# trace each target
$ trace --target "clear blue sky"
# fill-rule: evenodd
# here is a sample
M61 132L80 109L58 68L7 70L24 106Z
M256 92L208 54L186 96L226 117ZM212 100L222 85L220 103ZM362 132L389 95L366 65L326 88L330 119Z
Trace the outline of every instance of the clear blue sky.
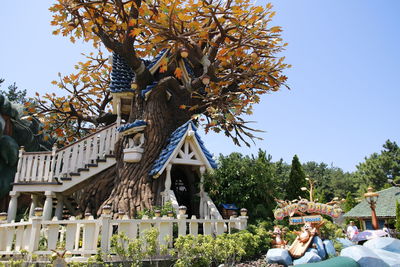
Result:
M255 110L255 114L251 119L257 121L256 127L267 132L260 134L264 139L249 149L236 147L222 135L206 135L205 140L209 150L216 154L237 151L247 154L256 152L260 148L267 150L275 160L282 158L289 163L296 153L302 162L310 161L325 162L350 171L367 155L380 150L385 140L389 139L399 142L400 125L399 120L399 107L400 91L398 80L400 76L400 1L340 0L277 0L272 2L277 13L273 23L284 28L283 38L289 45L283 54L294 67L287 72L291 89L265 96ZM15 81L20 88L26 88L31 96L37 91L41 93L48 92L61 93L49 83L57 77L58 72L65 74L73 73L73 65L82 58L80 53L89 48L83 44L71 44L67 38L51 35L50 16L48 9L52 1L26 1L4 1L0 10L0 77L6 78L6 85ZM265 4L264 0L256 4Z

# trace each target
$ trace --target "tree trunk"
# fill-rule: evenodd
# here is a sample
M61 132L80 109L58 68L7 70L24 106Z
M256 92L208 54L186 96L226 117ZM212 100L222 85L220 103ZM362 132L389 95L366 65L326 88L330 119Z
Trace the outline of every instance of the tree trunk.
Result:
M133 217L138 211L152 208L154 204L160 200L160 188L164 189L163 181L159 178L154 180L149 174L154 162L158 157L160 153L167 143L167 139L174 130L190 119L191 115L188 111L179 108L181 104L188 104L190 101L190 92L180 89L179 84L176 80L170 77L161 80L151 93L150 97L146 101L138 94L132 102L132 111L130 115L130 122L138 119L142 119L146 121L147 125L144 131L145 142L143 147L144 151L140 162L136 163L127 163L123 161L123 155L122 151L127 140L127 137L121 137L116 146L116 174L113 184L112 190L108 198L104 201L103 205L108 204L112 206L113 214L121 210ZM166 89L173 95L168 101ZM101 206L97 212L101 212Z

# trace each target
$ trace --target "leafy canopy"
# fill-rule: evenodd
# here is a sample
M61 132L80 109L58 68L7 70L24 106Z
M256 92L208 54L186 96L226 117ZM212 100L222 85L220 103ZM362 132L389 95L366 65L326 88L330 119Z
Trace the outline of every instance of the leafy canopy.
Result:
M56 28L53 33L68 36L73 43L79 38L94 45L97 49L103 44L110 50L124 57L135 73L139 91L158 78L142 67L142 60L151 58L167 47L173 56L163 60L159 71L162 78L169 77L175 79L187 90L191 93L191 102L180 105L180 108L185 109L195 118L201 118L207 130L222 131L238 145L240 140L247 144L242 135L253 138L252 129L245 126L243 115L252 113L253 104L260 102L260 95L277 90L284 84L287 78L281 72L290 66L284 63L284 59L277 56L286 45L280 37L281 27L270 25L275 12L271 11L272 5L268 3L265 7L252 5L249 0L237 0L215 1L211 0L189 1L176 0L122 1L60 0L49 9L54 13L52 23ZM195 73L190 82L182 78L183 69L178 63L183 48L187 49L189 62ZM205 77L210 79L210 83L205 85L202 81ZM85 83L82 78L78 82Z

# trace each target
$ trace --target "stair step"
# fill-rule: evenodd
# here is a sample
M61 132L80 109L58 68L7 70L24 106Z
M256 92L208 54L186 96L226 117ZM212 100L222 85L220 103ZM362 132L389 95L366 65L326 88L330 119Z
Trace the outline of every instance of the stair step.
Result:
M70 177L61 177L60 179L63 181L70 181L73 179Z
M78 172L85 171L89 171L89 168L78 168Z
M78 172L74 173L70 173L71 176L80 176L80 173Z
M106 157L104 158L115 158L115 155L109 154L104 156Z
M85 165L87 168L92 167L98 167L98 164L92 163L87 164Z
M108 160L104 159L98 159L95 161L100 162L106 162Z

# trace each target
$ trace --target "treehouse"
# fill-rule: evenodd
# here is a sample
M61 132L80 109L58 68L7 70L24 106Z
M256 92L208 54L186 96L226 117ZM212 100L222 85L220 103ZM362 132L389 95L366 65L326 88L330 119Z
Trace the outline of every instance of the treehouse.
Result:
M190 120L183 123L170 134L165 145L161 151L156 151L150 155L151 161L142 157L143 153L147 150L152 142L147 135L147 130L155 122L142 117L132 122L128 122L129 113L131 112L132 98L135 94L140 94L141 98L146 102L151 91L158 83L154 82L141 91L136 90L135 77L132 70L125 64L123 59L114 54L112 62L113 66L111 77L110 91L113 96L113 113L117 115L117 122L102 128L76 142L61 148L54 147L52 151L44 152L25 152L22 147L19 156L19 160L8 209L8 221L15 220L18 206L18 197L22 194L30 195L32 200L29 215L33 216L35 208L43 205L43 219L49 219L55 216L61 220L66 209L73 215L85 212L75 205L75 199L80 191L96 182L97 176L110 168L118 168L115 145L118 141L123 143L122 153L123 164L143 164L143 166L151 166L148 176L154 192L153 205L162 205L170 201L177 214L181 206L186 206L188 216L194 215L198 218L222 219L216 207L204 189L204 175L207 171L217 167L212 155L206 148L198 133L194 122ZM144 66L149 69L151 73L157 76L163 59L169 55L169 50L164 50L152 60L145 61ZM189 64L184 58L180 58L179 64L183 71L183 82L189 81L192 71ZM170 95L167 90L165 101L170 101Z

